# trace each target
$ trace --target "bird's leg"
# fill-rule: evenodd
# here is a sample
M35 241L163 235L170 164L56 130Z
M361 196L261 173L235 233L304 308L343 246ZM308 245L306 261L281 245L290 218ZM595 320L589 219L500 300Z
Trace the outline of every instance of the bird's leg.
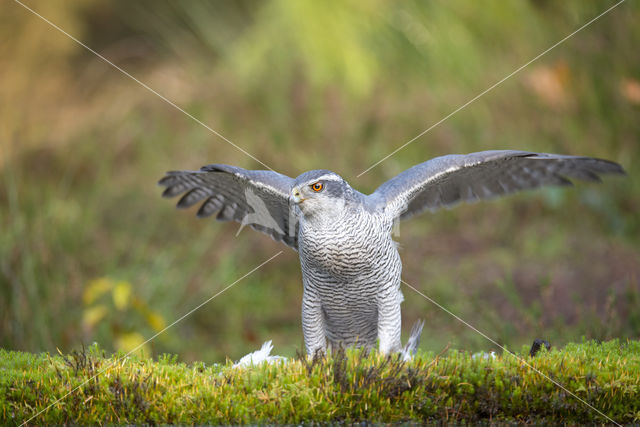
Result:
M312 358L318 350L324 353L326 346L326 337L324 316L321 305L320 298L305 288L303 295L302 306L302 323L304 339L307 355Z
M378 296L378 329L379 349L381 354L387 354L401 350L401 310L400 306L403 299L401 291L396 287L391 287L390 291Z

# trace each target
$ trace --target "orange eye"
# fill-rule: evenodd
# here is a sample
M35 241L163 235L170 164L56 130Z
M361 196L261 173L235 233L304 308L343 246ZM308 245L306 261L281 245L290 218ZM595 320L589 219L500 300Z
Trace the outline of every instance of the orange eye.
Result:
M315 192L319 192L323 189L323 185L321 182L317 182L313 184L312 183L311 187Z

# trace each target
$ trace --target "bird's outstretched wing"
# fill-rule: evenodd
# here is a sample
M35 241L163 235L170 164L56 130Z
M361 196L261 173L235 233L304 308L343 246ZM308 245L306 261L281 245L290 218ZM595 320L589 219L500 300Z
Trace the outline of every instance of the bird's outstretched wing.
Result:
M204 218L218 212L216 219L223 221L233 220L263 232L297 250L297 222L288 200L293 181L290 177L272 171L248 170L228 165L215 164L202 167L200 171L170 171L159 181L159 185L166 187L163 197L173 197L184 193L176 205L180 208L188 208L199 202L203 202L197 213L197 217Z
M463 201L469 202L484 199L488 199L522 190L535 188L546 185L571 185L570 179L578 179L588 181L600 181L599 174L624 174L622 167L614 162L594 158L519 151L493 150L461 155L449 155L435 158L410 168L383 184L369 196L369 202L377 208L382 209L395 218L406 219L427 210L433 211L443 207L449 207Z

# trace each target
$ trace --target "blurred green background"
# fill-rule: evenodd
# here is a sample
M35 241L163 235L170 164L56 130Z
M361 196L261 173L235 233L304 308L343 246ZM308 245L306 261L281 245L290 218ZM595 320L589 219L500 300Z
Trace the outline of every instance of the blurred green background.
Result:
M513 349L542 337L555 345L586 338L640 337L640 176L635 167L640 161L640 3L629 0L362 177L356 175L610 6L612 1L342 1L166 1L49 0L24 2L276 170L294 177L307 169L332 168L365 193L410 166L438 155L507 148L601 157L622 163L629 176L567 189L548 189L422 216L402 224L399 239L406 280L485 333ZM282 249L283 254L146 345L148 354L177 353L182 360L222 361L226 357L236 359L272 338L276 353L289 356L303 345L300 323L301 275L296 253L248 228L235 237L239 225L198 219L161 198L156 182L169 169L196 169L206 163L226 163L252 169L261 166L12 1L0 3L0 347L32 351L66 351L95 341L108 350L131 349ZM421 347L438 352L447 345L472 351L492 348L490 343L408 288L404 288L404 335L417 317L427 320Z

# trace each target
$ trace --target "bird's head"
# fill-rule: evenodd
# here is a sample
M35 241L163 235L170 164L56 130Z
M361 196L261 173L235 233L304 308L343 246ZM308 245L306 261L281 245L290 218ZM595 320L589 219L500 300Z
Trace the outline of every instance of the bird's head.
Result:
M346 198L350 188L349 184L341 177L333 172L326 170L313 170L302 174L296 178L290 194L290 203L297 205L305 216L312 216L317 213L321 213L325 216L332 213L339 213L344 207L346 202Z

